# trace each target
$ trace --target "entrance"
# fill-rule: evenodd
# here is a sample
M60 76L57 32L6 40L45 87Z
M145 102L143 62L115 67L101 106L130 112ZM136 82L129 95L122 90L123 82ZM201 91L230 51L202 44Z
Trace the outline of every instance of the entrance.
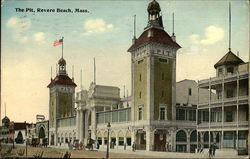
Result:
M136 136L136 149L139 150L146 150L146 132L142 130L138 130Z
M154 150L157 151L166 151L166 133L161 132L159 133L155 133L154 136Z

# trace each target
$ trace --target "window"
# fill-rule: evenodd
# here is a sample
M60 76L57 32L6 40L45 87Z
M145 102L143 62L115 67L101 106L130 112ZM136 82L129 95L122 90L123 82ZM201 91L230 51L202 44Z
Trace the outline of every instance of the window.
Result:
M142 59L143 60L139 60L138 63L139 64L143 63L144 60Z
M111 137L111 144L112 142L115 147L116 144L116 138L115 137Z
M141 92L139 92L139 98L141 98Z
M104 145L107 145L107 137L104 137Z
M164 91L162 91L161 96L162 97L164 97Z
M164 73L162 73L162 80L164 80Z
M165 107L160 107L160 120L165 120Z
M223 74L223 68L219 68L218 71L218 76L224 75Z
M209 120L209 112L207 111L203 111L202 114L203 116L202 121L204 121L208 122Z
M227 89L226 94L227 98L232 98L233 97L233 93L234 93L233 89Z
M177 132L176 137L176 141L179 142L177 141L182 142L186 142L187 141L187 137L185 132L182 130L181 130Z
M185 110L183 109L176 109L176 120L185 120Z
M118 144L119 146L123 146L124 144L124 137L119 137Z
M211 112L210 115L210 120L211 122L215 122L215 112Z
M102 138L100 137L98 137L98 141L99 145L102 145Z
M196 110L189 110L189 120L192 121L196 121Z
M138 120L142 120L142 107L139 107L138 110Z
M192 95L192 91L191 88L188 88L188 93L190 97Z
M220 122L222 121L222 112L217 112L217 121Z
M233 118L233 113L231 111L227 111L229 112L226 112L226 122L232 122Z
M159 58L159 62L166 63L168 63L168 60L167 59Z
M140 73L139 77L139 81L141 81L142 80L141 75Z
M222 99L222 92L223 91L219 90L217 92L217 99Z
M228 67L227 69L227 73L232 73L233 75L234 71L234 68L232 67Z
M126 140L126 144L129 146L131 146L131 137L127 137Z

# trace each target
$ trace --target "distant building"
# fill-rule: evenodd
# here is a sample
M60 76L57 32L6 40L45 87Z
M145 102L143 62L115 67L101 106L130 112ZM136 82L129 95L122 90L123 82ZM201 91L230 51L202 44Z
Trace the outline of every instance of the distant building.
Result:
M27 130L31 130L32 125L34 125L35 124L31 124L24 122L11 122L9 118L6 115L2 120L2 125L0 128L0 141L4 143L13 143L14 140L15 144L22 144L25 142L29 135L27 134L29 134ZM29 132L34 134L33 135L36 133L31 131Z

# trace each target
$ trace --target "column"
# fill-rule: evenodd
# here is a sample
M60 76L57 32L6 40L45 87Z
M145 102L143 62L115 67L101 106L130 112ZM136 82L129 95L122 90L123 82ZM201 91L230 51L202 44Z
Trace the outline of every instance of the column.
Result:
M237 70L237 89L236 87L237 90L236 91L237 95L236 93L237 99L237 110L236 114L237 112L236 116L237 120L236 118L237 121L237 125L236 136L236 148L238 151L238 145L239 143L238 138L239 124L239 75Z
M209 148L211 144L211 134L210 130L211 122L211 77L209 80L209 132L208 130L209 136Z
M186 150L189 154L190 150L190 133L188 133L187 136L187 150Z
M153 149L153 145L154 143L152 139L153 137L152 138L153 132L152 134L151 129L148 125L148 127L146 127L146 150L148 151L152 151Z
M222 129L221 138L221 149L225 148L224 147L224 131Z

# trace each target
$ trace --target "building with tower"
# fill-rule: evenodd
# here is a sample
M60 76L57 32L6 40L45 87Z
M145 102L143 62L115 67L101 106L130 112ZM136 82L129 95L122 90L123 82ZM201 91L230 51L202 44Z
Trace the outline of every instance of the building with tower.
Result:
M50 95L49 100L49 143L50 145L54 145L60 142L62 142L58 140L58 135L62 132L69 131L69 136L65 137L65 141L76 139L75 122L74 105L75 87L78 86L74 83L74 79L69 77L66 70L66 62L62 57L59 61L58 63L59 71L55 78L50 80L52 81L50 83L47 87L49 88ZM64 128L66 127L67 129Z
M170 36L164 29L160 5L154 0L148 4L147 12L148 14L148 21L144 30L138 38L134 35L131 45L128 50L131 55L131 95L120 98L120 88L113 86L100 85L96 83L95 77L88 89L82 89L75 93L76 84L74 83L74 79L69 77L66 70L66 61L62 58L58 61L59 67L59 71L55 78L53 78L48 86L50 94L49 109L49 121L46 126L38 126L44 129L48 128L49 145L54 146L68 146L68 143L81 142L85 145L91 145L93 140L99 143L101 149L106 149L108 140L110 143L110 148L115 149L132 150L132 145L135 145L137 150L157 151L195 152L197 145L201 145L206 148L213 142L217 142L221 148L234 144L237 138L238 142L237 146L246 147L246 141L248 126L248 108L246 107L248 100L248 84L247 84L249 73L248 65L230 51L215 66L217 72L217 76L208 80L202 80L198 83L193 80L183 80L176 83L176 55L181 46L176 42L176 38L174 33ZM112 124L110 130L106 129L108 123ZM43 134L48 134L45 129ZM196 112L198 107L199 113Z

